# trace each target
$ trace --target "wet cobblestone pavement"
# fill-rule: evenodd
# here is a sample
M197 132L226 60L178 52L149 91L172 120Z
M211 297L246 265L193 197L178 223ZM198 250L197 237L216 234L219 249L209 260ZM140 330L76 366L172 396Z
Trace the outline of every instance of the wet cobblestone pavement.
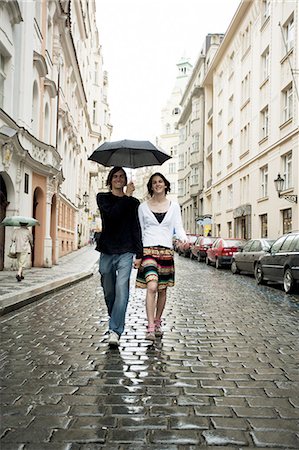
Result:
M119 350L110 350L106 344L107 316L98 274L84 281L1 318L1 450L78 450L116 449L121 450L165 450L203 448L222 450L250 448L299 449L299 383L298 296L286 296L281 289L264 286L258 287L252 277L234 276L227 270L218 271L211 267L176 256L177 285L169 291L164 324L165 336L153 345L144 340L145 322L144 291L134 289L133 284L136 272L132 276L132 295L128 310L126 327Z

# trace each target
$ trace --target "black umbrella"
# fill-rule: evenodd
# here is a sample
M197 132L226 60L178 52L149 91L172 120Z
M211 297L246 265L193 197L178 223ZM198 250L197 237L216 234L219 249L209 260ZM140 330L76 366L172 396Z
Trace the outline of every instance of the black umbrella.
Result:
M148 141L126 140L120 140L122 141L109 142L105 142L97 149L96 149L88 159L99 163L105 166L120 166L134 169L139 167L159 165L163 164L167 160L172 157L160 150Z

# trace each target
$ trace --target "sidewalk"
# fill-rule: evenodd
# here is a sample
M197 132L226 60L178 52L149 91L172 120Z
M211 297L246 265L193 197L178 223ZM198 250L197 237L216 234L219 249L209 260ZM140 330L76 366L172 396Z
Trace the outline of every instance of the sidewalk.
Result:
M98 269L99 252L95 251L93 246L86 246L67 255L59 259L59 263L51 268L39 268L35 267L24 271L25 279L20 282L16 281L16 271L5 270L0 272L0 316L17 309L27 304L39 299L45 295L63 288L64 287L80 281L93 275Z

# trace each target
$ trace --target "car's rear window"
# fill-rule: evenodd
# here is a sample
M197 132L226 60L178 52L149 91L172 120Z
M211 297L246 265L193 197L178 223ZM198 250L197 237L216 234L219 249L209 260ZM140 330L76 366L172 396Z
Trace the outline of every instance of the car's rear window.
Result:
M242 247L244 246L244 242L240 240L224 240L223 242L223 246L226 247Z

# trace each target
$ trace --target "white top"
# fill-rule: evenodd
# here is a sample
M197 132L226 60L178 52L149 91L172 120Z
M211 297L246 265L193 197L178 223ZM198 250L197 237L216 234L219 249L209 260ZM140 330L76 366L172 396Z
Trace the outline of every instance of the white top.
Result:
M180 208L179 204L175 202L171 202L168 210L162 222L160 224L152 211L151 211L147 202L143 202L138 209L138 213L142 234L143 247L158 246L158 245L169 248L173 248L173 244L172 240L174 235L181 240L187 240L187 237L183 227Z
M31 232L30 231L27 227L22 227L15 229L12 239L16 244L16 252L19 253L31 253L31 246L33 241Z

